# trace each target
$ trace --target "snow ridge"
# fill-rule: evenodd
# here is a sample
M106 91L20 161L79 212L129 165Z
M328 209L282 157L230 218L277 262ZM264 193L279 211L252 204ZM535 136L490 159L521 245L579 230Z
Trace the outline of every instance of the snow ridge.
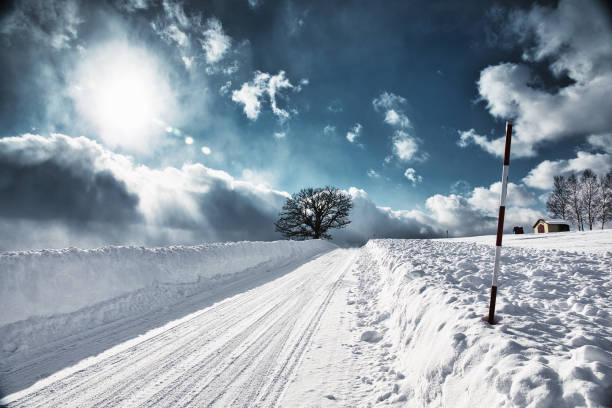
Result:
M381 366L394 362L384 372L402 373L401 378L387 375L382 377L379 400L411 401L417 406L529 406L548 407L607 406L612 392L612 334L609 295L612 291L612 257L609 252L595 256L584 253L505 247L502 258L503 268L498 307L499 324L492 327L480 320L486 313L493 259L493 247L473 243L421 240L372 240L366 245L361 260L370 260L361 267L359 290L354 303L359 306L366 341L371 341L370 332L380 333L375 340L380 346ZM381 321L377 316L390 317Z
M266 263L273 269L291 260L304 259L334 248L334 244L325 241L315 240L302 242L292 241L216 243L195 246L177 246L154 248L113 246L89 250L73 248L54 250L11 252L0 254L0 309L4 311L0 316L0 326L36 316L46 316L67 313L155 285L192 283L225 275L231 275Z

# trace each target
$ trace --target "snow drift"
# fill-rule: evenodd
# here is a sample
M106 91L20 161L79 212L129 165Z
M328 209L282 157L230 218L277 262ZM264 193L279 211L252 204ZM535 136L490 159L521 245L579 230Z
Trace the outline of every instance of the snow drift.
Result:
M362 318L363 336L374 338L381 351L381 362L393 358L393 371L398 373L396 387L385 394L386 385L381 384L379 399L395 398L395 402L409 401L416 406L451 406L455 407L524 406L550 407L607 406L612 402L612 338L610 301L612 253L603 249L598 255L576 252L522 248L504 248L497 313L500 323L492 327L480 319L487 311L493 256L493 247L467 242L416 240L373 240L363 248L359 288L354 301Z
M106 247L92 250L68 249L0 253L0 311L0 326L37 316L46 316L68 313L139 290L157 285L191 283L213 278L227 276L265 265L271 270L291 261L305 260L336 246L326 241L315 240L302 242L290 241L218 243L195 246L177 246L157 248L129 247Z

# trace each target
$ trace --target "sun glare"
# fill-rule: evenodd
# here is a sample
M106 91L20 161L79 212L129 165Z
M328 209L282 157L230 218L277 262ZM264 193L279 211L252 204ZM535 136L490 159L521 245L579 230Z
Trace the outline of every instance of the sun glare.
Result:
M104 141L113 146L120 146L130 150L145 151L150 148L152 138L160 137L163 131L156 122L157 118L167 116L172 105L172 94L168 85L164 78L159 72L157 61L143 49L133 48L123 44L112 44L100 48L87 55L78 70L75 97L80 113L95 125Z

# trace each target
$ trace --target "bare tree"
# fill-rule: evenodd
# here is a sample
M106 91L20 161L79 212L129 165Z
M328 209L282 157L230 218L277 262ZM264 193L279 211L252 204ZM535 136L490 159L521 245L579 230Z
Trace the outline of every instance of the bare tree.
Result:
M557 218L566 219L569 205L568 193L567 189L566 180L562 175L558 176L554 176L554 183L553 190L546 203L547 210L552 217Z
M351 197L337 188L328 186L324 188L304 188L287 200L283 207L278 220L275 224L276 230L288 238L306 239L310 238L317 239L322 238L331 239L331 235L326 231L330 229L343 228L351 222L348 218L352 204Z
M593 230L593 225L596 219L596 204L598 200L599 184L596 175L589 169L585 169L580 180L581 200L583 205L585 222L589 225L589 230Z
M601 220L601 229L604 229L604 226L607 221L612 220L612 170L605 175L601 177L599 181L599 199L597 205L597 217L600 222Z
M572 173L567 179L566 183L568 196L569 209L567 218L571 221L576 224L579 230L584 230L583 225L583 206L582 201L580 184L576 175Z

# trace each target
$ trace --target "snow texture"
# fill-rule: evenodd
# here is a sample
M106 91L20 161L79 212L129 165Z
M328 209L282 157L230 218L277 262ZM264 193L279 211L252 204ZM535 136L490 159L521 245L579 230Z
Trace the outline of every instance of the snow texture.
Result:
M603 407L612 405L612 230L597 231L504 236L495 326L486 322L494 254L495 236L433 240L371 240L362 249L340 250L325 242L236 243L183 248L108 248L92 251L69 250L3 254L1 292L26 308L25 319L0 326L2 362L3 391L12 393L1 402L17 406L273 406L532 407ZM78 289L96 294L97 304L69 291ZM1 308L11 304L3 297ZM14 293L4 287L11 282ZM312 260L307 257L329 252ZM43 338L56 340L44 345ZM62 281L70 281L63 291Z
M46 347L61 339L88 337L105 330L124 331L95 344L95 350L102 351L104 346L109 346L143 333L155 326L179 317L215 299L235 293L236 289L245 290L253 284L274 278L285 265L298 265L318 254L332 250L337 247L328 241L313 240L304 242L290 241L218 243L195 246L179 246L156 248L128 247L106 247L92 250L68 249L0 253L0 367L6 371L38 355L47 353ZM10 389L22 383L30 383L34 371L21 377L15 373L8 378L0 378L0 388ZM48 367L59 368L88 355L92 350L83 350L67 359L58 359L50 363Z
M218 243L195 246L176 246L156 248L132 247L106 247L92 250L68 249L0 253L0 309L4 311L0 316L0 326L36 316L45 316L68 313L133 292L146 288L154 288L161 285L194 283L206 279L234 274L266 263L271 269L297 259L304 259L336 247L328 241L298 241Z
M493 245L481 245L486 237L444 240L372 240L362 249L359 290L351 302L357 309L364 329L361 339L368 341L371 331L384 333L378 344L379 364L386 367L386 374L380 377L374 387L378 400L411 401L410 406L484 407L502 406L541 407L611 406L612 400L612 310L610 303L612 288L612 272L611 231L589 233L547 234L542 241L530 236L516 236L512 243L523 247L502 248L502 270L498 295L497 314L498 324L491 326L481 319L487 314L494 255ZM532 249L528 246L549 248L558 245L572 251ZM389 373L402 373L402 380ZM485 239L494 244L494 235Z

